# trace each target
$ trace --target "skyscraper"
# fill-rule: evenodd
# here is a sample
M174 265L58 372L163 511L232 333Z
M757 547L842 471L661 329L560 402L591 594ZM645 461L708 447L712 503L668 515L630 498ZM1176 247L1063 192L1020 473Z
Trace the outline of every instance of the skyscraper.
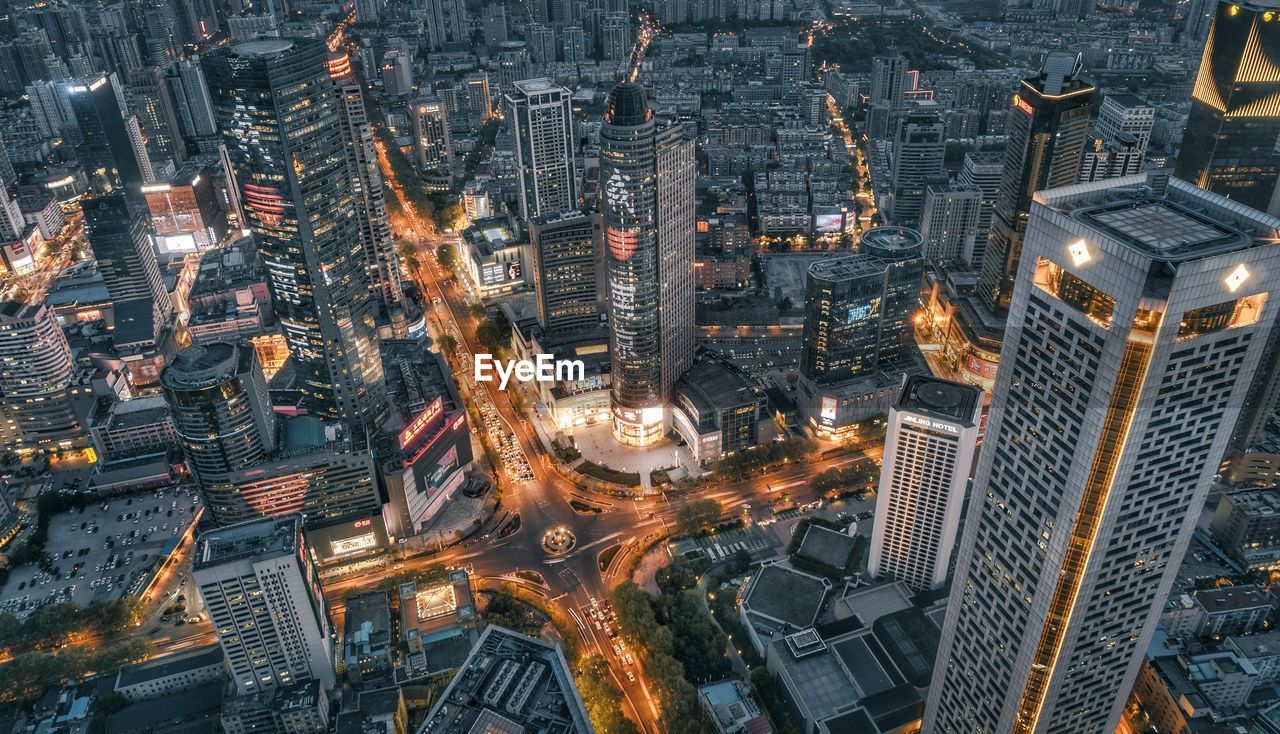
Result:
M560 214L578 208L578 199L570 90L555 84L545 78L516 81L505 96L505 113L514 139L520 185L521 215L527 219Z
M810 265L806 279L804 328L800 370L803 376L817 383L836 383L902 365L907 355L907 345L911 332L910 320L919 303L919 285L923 267L921 234L913 230L896 227L879 227L864 232L857 254L820 260Z
M398 260L395 250L372 131L364 103L363 92L345 53L330 53L328 67L340 107L343 132L360 240L364 253L366 275L386 315L402 305L403 297Z
M74 375L74 363L70 347L51 309L44 306L12 301L0 302L0 414L5 419L0 433L6 449L53 450L84 445L85 432L73 409L71 392Z
M416 162L429 179L443 179L447 188L452 180L453 157L446 108L438 97L431 96L418 99L409 106L410 118L414 139L414 150Z
M1002 313L1008 309L1033 195L1036 191L1076 183L1080 169L1095 88L1079 76L1083 63L1080 55L1063 52L1051 52L1046 55L1039 75L1022 80L1008 125L1008 138L1001 185L990 236L982 260L979 284L980 294L994 312Z
M1123 134L1131 135L1142 154L1146 153L1154 126L1155 116L1155 108L1137 96L1130 94L1109 94L1104 97L1098 115L1098 134L1106 141L1113 142L1121 140Z
M466 36L467 18L464 0L414 0L414 5L425 9L427 16L427 38L430 50L437 51L446 50L449 46L464 47L470 42Z
M335 684L334 656L327 605L304 538L302 515L293 515L255 520L202 533L196 541L192 574L219 640L237 695L244 696L314 679L327 689Z
M973 249L978 227L983 193L977 187L960 184L932 183L927 188L920 220L920 232L923 239L923 255L930 263L954 263Z
M268 271L273 307L281 323L297 373L298 385L314 414L327 418L339 418L362 427L378 427L387 411L375 326L375 304L368 280L349 175L341 109L325 64L327 47L316 39L270 39L236 44L201 57L238 187L247 225L253 232Z
M76 153L93 190L100 194L121 193L136 194L146 178L143 174L151 169L140 136L129 125L129 119L111 77L100 73L65 85L65 93L79 132L79 142L76 146Z
M977 732L1109 734L1114 731L1192 533L1275 317L1269 292L1280 272L1280 250L1273 245L1280 221L1173 178L1135 176L1044 191L1036 194L1014 292L987 428L956 563L956 573L924 720L924 733Z
M168 78L176 103L176 107L183 130L188 137L197 138L218 136L218 130L212 101L202 68L198 60L191 59L176 62L171 68L171 74Z
M917 591L940 588L945 582L962 515L969 474L975 456L983 402L983 391L973 386L920 376L907 376L897 402L890 408L872 537L868 557L868 573L874 577L891 576Z
M1262 211L1280 213L1277 183L1280 179L1280 152L1275 144L1280 134L1280 68L1273 59L1280 48L1280 24L1273 21L1277 8L1273 2L1257 0L1250 2L1217 2L1192 93L1192 105L1175 170L1178 177Z
M665 406L675 382L692 362L694 343L693 299L694 177L693 145L676 125L657 125L642 87L624 82L611 92L601 132L601 205L604 227L605 257L610 313L610 353L612 364L612 404L615 438L626 444L647 446L661 439L667 419Z
M600 325L600 310L597 266L600 252L600 221L598 215L578 211L532 219L529 224L533 260L534 280L539 326L547 333L567 333L591 328Z
M113 304L117 306L128 301L145 300L152 304L153 334L158 334L172 312L172 305L159 270L155 251L146 232L146 223L140 213L131 211L123 195L113 195L82 201L86 237Z
M276 423L261 368L254 349L247 343L219 343L191 346L179 352L161 374L161 384L186 461L214 521L221 524L238 521L248 513L244 499L240 497L229 479L234 473L262 462L275 447Z
M169 87L166 83L162 70L157 67L145 67L128 74L128 86L133 108L138 116L139 125L145 133L150 150L157 159L167 158L177 167L181 167L187 156L186 146L182 138L175 108Z
M944 159L946 146L945 126L938 112L918 108L908 113L898 121L893 150L893 163L891 173L892 206L889 215L894 223L904 225L918 225L928 183L945 177Z
M1004 155L1000 152L988 151L986 152L970 152L965 154L962 167L957 180L963 185L975 187L981 191L981 199L978 214L977 227L972 248L964 251L961 255L971 269L978 269L981 265L988 239L1003 172Z

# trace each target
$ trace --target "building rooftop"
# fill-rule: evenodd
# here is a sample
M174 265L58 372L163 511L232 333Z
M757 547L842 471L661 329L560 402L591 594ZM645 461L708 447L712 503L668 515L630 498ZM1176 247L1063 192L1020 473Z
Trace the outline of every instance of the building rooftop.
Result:
M219 644L215 643L184 651L151 659L143 662L121 668L116 681L116 689L136 685L203 668L213 665L221 665L223 661L223 653Z
M796 555L815 561L839 570L844 569L857 543L856 538L815 523L810 523L806 529L805 534L796 550Z
M1275 515L1280 512L1280 493L1274 488L1249 488L1230 492L1224 495L1224 499L1228 500L1237 510L1250 517L1261 517Z
M302 531L303 518L300 513L277 517L257 519L220 528L203 533L196 541L195 569L205 568L248 558L269 558L293 553Z
M1269 606L1269 602L1256 585L1242 585L1196 591L1193 595L1197 603L1208 613L1223 613L1240 610Z
M812 626L817 617L830 588L830 581L777 563L763 566L751 582L743 604L749 612L799 628Z
M587 734L592 728L560 647L490 624L419 729L417 734L467 734L471 732L563 734Z
M975 386L919 375L911 375L906 378L905 385L895 407L899 409L957 421L966 426L972 426L975 413L982 402L983 391Z

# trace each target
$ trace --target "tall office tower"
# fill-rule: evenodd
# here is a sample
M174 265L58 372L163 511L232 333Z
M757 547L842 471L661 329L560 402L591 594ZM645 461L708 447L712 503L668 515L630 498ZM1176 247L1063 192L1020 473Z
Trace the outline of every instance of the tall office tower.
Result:
M443 177L448 181L452 181L453 159L447 113L443 102L436 96L420 98L409 106L411 124L413 131L415 159L419 168L431 177Z
M1130 94L1113 94L1104 96L1099 112L1097 127L1100 137L1109 142L1121 141L1126 133L1135 139L1137 149L1144 155L1149 145L1155 119L1155 108L1137 96Z
M902 393L889 411L883 463L878 490L872 538L868 556L868 573L873 577L890 577L903 582L916 592L941 588L945 583L960 524L970 472L975 457L983 403L983 390L973 386L913 374L904 378Z
M695 235L693 142L684 138L680 125L658 125L648 105L643 88L626 82L615 87L610 96L601 132L602 207L608 299L610 306L610 352L612 367L612 406L615 438L626 445L649 445L661 439L667 419L665 407L675 383L691 365L695 341L694 328L693 248Z
M0 242L10 242L21 238L27 226L19 203L11 194L8 186L0 184Z
M525 43L520 41L511 41L501 44L501 49L498 55L498 94L504 94L513 88L514 82L532 77L531 64L531 56Z
M198 60L192 59L177 62L172 66L169 80L177 105L177 109L185 134L192 138L210 137L219 135L212 101L202 68Z
M1039 75L1022 80L1010 118L1002 181L990 235L983 257L979 281L980 294L994 313L1002 314L1008 309L1033 196L1039 190L1072 184L1077 181L1086 138L1095 87L1079 77L1082 64L1081 55L1051 51L1046 56Z
M103 74L97 74L65 85L64 90L76 124L80 132L76 152L92 189L99 194L122 193L134 196L145 181L144 170L149 169L149 162L140 161L134 137L125 112L111 78Z
M1142 169L1143 154L1134 135L1119 132L1113 140L1091 135L1087 138L1085 151L1082 158L1078 182L1083 183L1138 174Z
M160 382L187 465L215 522L225 525L244 517L247 507L230 482L231 474L262 462L273 450L276 438L276 421L263 374L254 349L248 342L230 343L215 342L203 345L194 345L179 351L162 373Z
M507 12L505 2L491 2L484 5L482 13L482 24L485 43L490 46L497 46L510 40Z
M303 518L299 513L250 521L202 533L196 540L192 575L210 616L238 696L279 688L314 679L328 689L335 684L334 654L327 605L303 533Z
M555 28L549 24L541 23L527 25L524 32L528 42L532 63L539 65L551 64L556 62L556 37Z
M54 137L60 135L64 127L74 122L74 118L62 86L56 82L44 81L36 81L26 86L26 93L32 114L43 137Z
M863 233L858 254L821 260L812 264L807 272L801 367L803 376L817 383L832 384L902 365L907 358L908 343L911 338L911 318L919 304L919 285L923 270L922 236L914 230L896 227L878 227Z
M461 106L470 121L482 123L490 118L493 114L491 93L488 73L483 70L466 74L461 81L462 96Z
M187 158L186 146L182 138L173 99L161 69L157 67L146 67L128 74L128 89L138 121L146 136L147 148L158 158L167 158L177 167L181 166Z
M600 32L603 57L606 61L623 61L627 59L635 40L629 13L621 13L609 13L602 19Z
M1214 19L1219 0L1190 0L1184 16L1180 38L1182 43L1189 48L1198 49L1203 48L1209 36L1210 28Z
M166 0L143 0L135 10L149 61L153 65L167 65L180 57L181 40L179 36L179 22L173 6Z
M938 112L917 108L899 120L894 141L891 177L892 204L889 216L895 224L918 225L928 184L946 176L944 163L946 147L945 126Z
M567 63L581 63L588 60L586 38L583 27L574 25L565 27L561 33L561 49L563 60Z
M344 53L338 52L329 54L328 67L340 108L349 174L367 278L385 312L388 316L403 303L403 297L398 260L389 222L384 190L371 128L366 110L361 86L351 67L349 57Z
M25 449L54 450L84 444L85 433L73 409L71 392L74 375L74 362L71 349L52 310L41 304L28 304L16 301L2 301L0 305L0 414L4 419L0 432L7 450Z
M601 234L599 216L581 211L570 211L534 218L529 222L538 323L546 334L559 334L589 329L599 325L601 316L598 270Z
M571 98L571 91L544 78L516 81L505 97L505 113L515 142L520 188L521 215L527 219L554 215L576 209L578 204Z
M452 46L464 47L470 42L466 35L467 19L464 0L415 0L424 3L427 16L427 38L430 50L437 51L445 50Z
M153 335L158 335L165 326L172 311L171 302L160 273L154 248L146 232L146 223L140 213L131 210L121 194L83 200L82 205L85 233L112 302L117 305L130 301L145 300L152 304Z
M1280 221L1173 178L1137 176L1038 192L1013 298L984 441L956 563L956 573L922 731L1107 734L1114 731L1196 523L1275 317L1268 288L1276 284L1280 252L1273 244Z
M241 198L247 227L252 230L268 271L273 307L282 325L301 389L313 414L373 429L380 425L388 410L375 328L375 305L364 266L342 128L342 113L325 65L327 46L318 39L271 39L241 43L201 57ZM310 113L302 117L293 111L306 108Z
M966 252L972 252L976 235L983 193L977 187L958 184L932 183L927 188L920 221L920 232L923 239L923 255L928 262L943 264L950 264L962 258Z
M971 249L966 249L961 255L971 270L979 268L984 255L1003 173L1004 153L993 152L969 152L965 154L962 168L957 179L961 185L976 187L981 193L981 198L974 241Z
M894 49L890 49L890 53L873 58L872 65L869 104L883 106L896 107L903 104L906 92L912 88L908 59Z
M1280 151L1275 143L1280 135L1280 74L1271 58L1280 44L1280 24L1273 21L1277 5L1266 0L1218 3L1192 91L1192 105L1174 175L1259 210L1280 214Z

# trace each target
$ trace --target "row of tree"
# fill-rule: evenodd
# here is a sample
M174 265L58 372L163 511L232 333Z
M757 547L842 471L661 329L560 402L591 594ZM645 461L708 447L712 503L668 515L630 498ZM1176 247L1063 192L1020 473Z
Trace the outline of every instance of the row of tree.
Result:
M33 700L50 684L62 681L81 682L93 674L106 676L112 674L122 666L145 659L151 654L151 643L144 638L132 638L104 648L90 645L71 646L54 653L40 650L19 653L0 667L0 701L9 702Z
M39 649L52 649L63 645L70 635L88 633L108 636L120 633L135 624L140 617L144 604L136 597L129 596L119 599L98 601L85 608L69 603L47 605L38 609L24 620L20 621L11 613L0 614L0 647L16 653Z
M790 461L796 461L813 452L816 446L806 438L790 438L780 442L772 442L734 453L713 462L712 469L720 478L733 478L774 465Z

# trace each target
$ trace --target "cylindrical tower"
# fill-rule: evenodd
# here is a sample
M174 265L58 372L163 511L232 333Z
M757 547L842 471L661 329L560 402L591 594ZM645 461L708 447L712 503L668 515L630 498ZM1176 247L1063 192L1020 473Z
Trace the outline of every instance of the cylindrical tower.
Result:
M8 436L6 442L11 449L51 449L83 447L85 442L84 431L75 414L68 394L73 377L73 362L70 347L51 310L43 305L33 305L15 301L0 302L0 404L7 419Z
M161 383L187 463L215 520L220 524L238 522L251 515L227 479L230 475L264 460L274 446L275 422L261 368L251 345L218 342L200 346L192 346L180 351L161 375Z
M655 124L642 87L626 82L617 86L610 95L601 133L602 210L604 227L608 294L610 309L610 340L612 379L611 398L615 437L624 444L642 446L661 440L664 416L661 377L661 353L655 183Z

